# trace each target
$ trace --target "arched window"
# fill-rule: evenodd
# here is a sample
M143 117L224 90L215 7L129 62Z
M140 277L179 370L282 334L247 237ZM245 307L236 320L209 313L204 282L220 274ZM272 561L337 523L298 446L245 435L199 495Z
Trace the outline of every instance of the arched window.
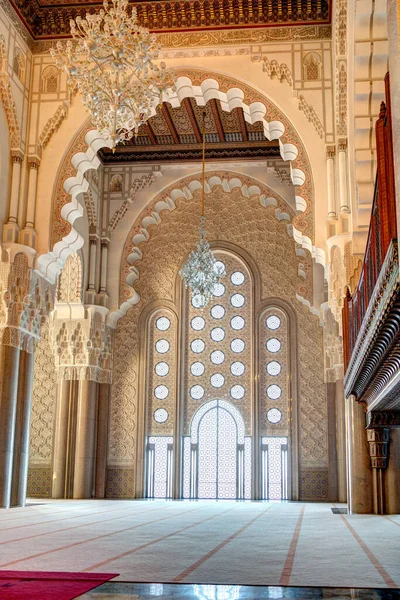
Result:
M147 320L146 335L147 356L145 373L139 386L144 388L146 455L145 489L147 497L267 499L288 499L289 460L288 456L291 434L289 341L289 322L286 312L278 306L258 305L254 275L248 264L239 256L227 250L215 249L214 254L225 275L215 287L211 300L204 309L199 308L195 298L182 286L182 297L177 299L175 311L156 307Z
M17 45L15 48L13 64L13 70L16 75L22 83L24 83L25 75L25 58L21 50Z
M259 416L261 441L261 499L284 499L288 498L287 491L288 465L287 456L290 422L289 399L290 395L289 382L289 354L288 323L286 313L278 307L269 307L260 314L259 323L260 382L259 393L259 402L260 412Z
M147 442L146 451L147 455L146 493L147 497L156 497L167 498L172 496L172 456L176 401L176 358L177 326L176 317L171 311L163 309L157 309L151 315L148 321L147 333L148 379L146 422Z
M123 180L121 175L117 174L111 178L109 187L109 191L112 192L121 192L123 187Z
M59 88L59 73L58 69L54 66L50 65L43 70L42 77L42 93L57 93Z
M319 53L311 52L306 54L303 60L304 78L305 81L317 81L321 79L321 72L322 62Z

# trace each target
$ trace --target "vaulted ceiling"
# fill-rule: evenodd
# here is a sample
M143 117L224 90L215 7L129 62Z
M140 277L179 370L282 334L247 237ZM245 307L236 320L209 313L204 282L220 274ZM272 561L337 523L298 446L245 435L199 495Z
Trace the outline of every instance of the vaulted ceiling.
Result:
M230 112L223 111L219 101L212 99L202 108L193 99L185 98L179 107L173 109L169 103L164 103L158 109L156 115L140 128L138 134L128 143L117 147L114 153L104 149L99 152L102 161L106 163L142 161L201 160L203 119L204 119L206 144L206 159L241 159L280 158L279 141L269 141L264 135L262 123L249 124L245 120L242 108L236 108Z
M131 3L137 7L139 23L153 31L190 31L208 29L271 27L278 25L312 25L330 23L330 17L332 0L186 0L158 1L145 0ZM103 2L95 0L10 0L32 37L36 40L52 39L69 36L70 29L69 20L79 15L83 18L87 11L94 12L101 8Z

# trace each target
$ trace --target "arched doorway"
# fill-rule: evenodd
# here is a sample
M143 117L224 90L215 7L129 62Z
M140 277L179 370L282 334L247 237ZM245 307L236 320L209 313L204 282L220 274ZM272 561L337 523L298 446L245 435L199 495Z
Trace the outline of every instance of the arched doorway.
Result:
M244 498L245 494L244 456L245 450L245 429L243 419L238 410L229 402L220 399L209 402L200 407L193 417L190 437L184 438L184 488L183 493L184 497L218 499L229 499ZM248 481L252 479L249 473ZM248 447L249 455L251 443ZM246 467L251 468L250 463Z

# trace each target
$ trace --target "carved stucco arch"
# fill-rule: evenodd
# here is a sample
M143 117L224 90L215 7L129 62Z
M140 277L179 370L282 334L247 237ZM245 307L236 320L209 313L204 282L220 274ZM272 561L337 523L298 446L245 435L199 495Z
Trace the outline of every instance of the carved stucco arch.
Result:
M0 100L4 110L10 138L10 147L11 151L20 150L21 140L21 135L19 122L10 84L9 76L7 70L7 51L4 36L0 35Z
M150 239L149 226L157 225L161 223L164 211L172 212L176 207L179 200L191 201L197 191L201 190L202 185L200 174L196 174L184 178L160 191L137 217L127 236L122 253L120 271L120 295L119 308L110 314L110 323L115 326L119 318L125 315L129 309L140 301L140 297L135 288L135 283L139 277L139 271L135 265L143 256L141 245ZM288 232L294 239L293 230L293 221L295 217L295 212L279 194L257 180L248 176L234 172L206 173L205 184L206 195L212 193L213 189L219 186L225 192L229 193L239 189L243 197L250 199L258 196L259 203L266 208L271 206L275 207L274 214L276 219L287 223ZM305 251L297 245L296 254L301 257L305 255ZM306 274L301 269L299 264L299 277L306 279ZM309 249L316 258L318 258L315 247ZM308 305L310 303L299 295L298 299Z
M163 100L175 107L180 106L183 99L193 97L199 106L204 105L211 99L219 99L223 110L230 111L238 107L243 109L245 119L250 123L263 122L266 137L271 140L278 140L282 158L290 162L292 183L296 186L296 202L297 214L293 220L293 234L296 242L308 249L322 263L326 262L324 252L313 245L314 234L313 227L313 186L309 159L299 135L291 123L279 108L265 96L248 85L231 77L203 71L199 69L193 70L176 70L177 80L174 92L164 95ZM81 129L70 144L58 172L57 178L53 191L53 219L51 235L51 252L41 255L38 260L37 268L43 276L53 281L63 265L67 256L82 246L83 240L73 226L75 219L83 215L83 208L78 199L79 194L87 191L88 184L83 174L89 169L97 169L100 163L97 154L98 150L111 145L97 131L92 129L89 120Z

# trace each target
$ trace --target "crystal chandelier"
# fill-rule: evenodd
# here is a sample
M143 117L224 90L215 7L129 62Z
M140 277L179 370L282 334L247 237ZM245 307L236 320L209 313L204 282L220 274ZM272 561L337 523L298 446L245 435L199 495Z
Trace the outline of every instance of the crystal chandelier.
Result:
M173 86L173 76L167 73L165 63L156 64L161 48L154 35L147 29L137 24L137 12L135 7L128 14L128 0L104 0L103 7L98 14L86 13L86 18L77 17L75 21L71 19L70 24L73 40L66 43L57 42L56 48L50 51L58 67L67 73L67 81L70 89L78 88L84 105L91 115L93 124L104 137L110 140L113 150L119 142L128 141L144 122L148 120L162 100L162 95Z
M180 274L187 288L191 290L192 298L192 302L195 307L202 309L207 305L213 294L215 287L219 282L220 278L225 275L223 264L216 260L214 255L207 240L207 234L205 226L206 221L205 216L205 112L203 118L202 147L202 194L201 215L200 238L196 245L196 249L191 252L186 262L182 268Z

